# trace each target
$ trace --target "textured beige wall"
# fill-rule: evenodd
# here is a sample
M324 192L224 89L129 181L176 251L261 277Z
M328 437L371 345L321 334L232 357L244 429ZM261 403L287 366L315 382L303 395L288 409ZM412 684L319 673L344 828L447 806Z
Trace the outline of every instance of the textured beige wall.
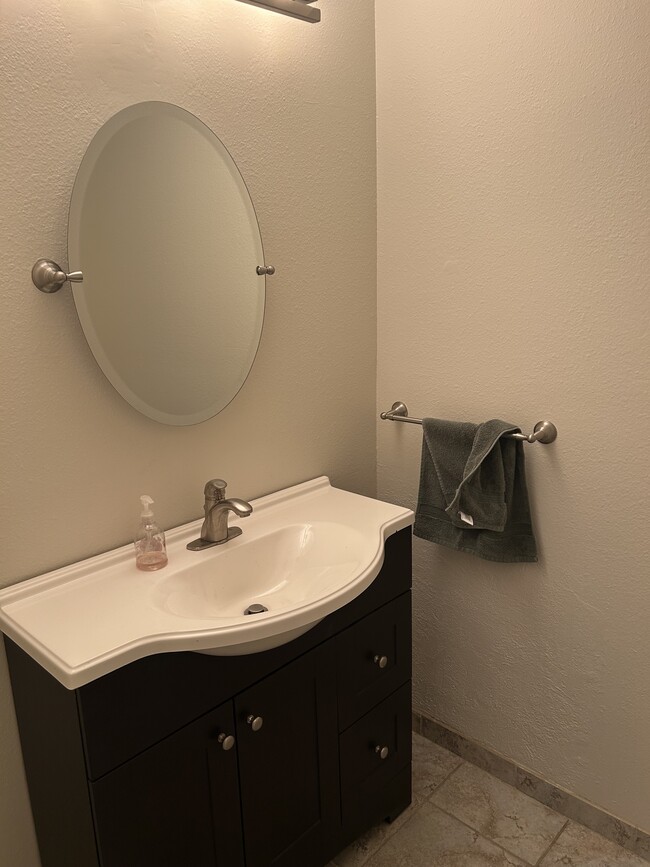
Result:
M329 0L317 27L231 0L39 0L2 0L0 7L0 79L2 158L0 165L0 243L3 266L0 350L2 460L0 586L128 542L138 513L138 495L145 491L155 497L157 517L168 528L199 516L205 479L223 475L232 494L249 498L326 472L338 486L373 495L375 479L375 119L373 3L369 0ZM248 382L232 404L215 419L193 428L166 428L139 415L115 393L93 361L78 324L69 287L49 298L32 288L29 273L35 258L47 255L65 265L67 208L76 169L92 135L109 116L128 104L149 99L172 101L195 113L221 137L241 169L257 208L268 260L278 268L269 285L267 313L260 351ZM0 866L35 867L37 860L3 652L0 683Z
M415 615L415 703L423 711L650 831L650 553L647 432L650 428L648 163L650 122L650 4L645 0L614 3L609 0L401 0L377 0L378 122L378 367L380 408L404 399L414 414L474 420L500 416L528 427L544 416L557 423L560 435L554 447L527 446L526 457L541 558L538 565L496 565L416 540ZM413 506L416 497L420 448L419 428L385 423L379 433L379 489L381 497Z

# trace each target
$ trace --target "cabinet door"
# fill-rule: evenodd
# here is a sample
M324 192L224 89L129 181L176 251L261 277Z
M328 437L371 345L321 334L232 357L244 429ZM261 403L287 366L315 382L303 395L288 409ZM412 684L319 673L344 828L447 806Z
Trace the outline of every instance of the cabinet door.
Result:
M219 734L234 735L234 721L232 701L185 727L98 780L90 784L102 867L244 867L239 802L236 747L224 750Z
M326 645L296 660L240 695L235 702L239 748L239 765L246 858L246 867L308 867L325 863L333 852L328 852L340 823L335 668L331 649Z

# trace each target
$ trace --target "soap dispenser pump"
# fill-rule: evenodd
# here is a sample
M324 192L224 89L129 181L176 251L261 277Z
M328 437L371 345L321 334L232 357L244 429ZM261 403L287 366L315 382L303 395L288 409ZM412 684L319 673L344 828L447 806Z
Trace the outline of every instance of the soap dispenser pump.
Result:
M166 550L166 545L164 532L155 522L153 513L150 507L154 501L147 494L140 497L142 505L141 521L139 529L134 540L136 567L144 571L154 571L162 568L167 565L168 560Z

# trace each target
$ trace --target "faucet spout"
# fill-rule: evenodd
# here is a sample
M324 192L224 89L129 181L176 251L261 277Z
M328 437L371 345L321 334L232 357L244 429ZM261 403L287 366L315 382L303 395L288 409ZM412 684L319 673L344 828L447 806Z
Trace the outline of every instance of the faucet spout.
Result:
M226 482L220 479L213 479L206 484L204 492L205 498L204 507L205 519L203 523L200 538L192 541L186 546L190 550L199 550L226 542L242 533L240 527L228 527L228 513L232 511L241 518L249 517L253 510L250 503L238 498L225 499Z
M223 501L219 504L222 508L226 508L236 513L240 517L249 517L253 510L251 504L238 498L230 498Z

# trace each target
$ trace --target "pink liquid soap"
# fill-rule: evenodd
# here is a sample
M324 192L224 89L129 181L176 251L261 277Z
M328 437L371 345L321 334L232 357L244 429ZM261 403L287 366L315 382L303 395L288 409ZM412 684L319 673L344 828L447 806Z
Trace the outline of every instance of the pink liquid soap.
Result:
M154 571L162 568L168 564L168 557L164 551L152 551L138 555L136 559L136 565L138 569L145 571Z

